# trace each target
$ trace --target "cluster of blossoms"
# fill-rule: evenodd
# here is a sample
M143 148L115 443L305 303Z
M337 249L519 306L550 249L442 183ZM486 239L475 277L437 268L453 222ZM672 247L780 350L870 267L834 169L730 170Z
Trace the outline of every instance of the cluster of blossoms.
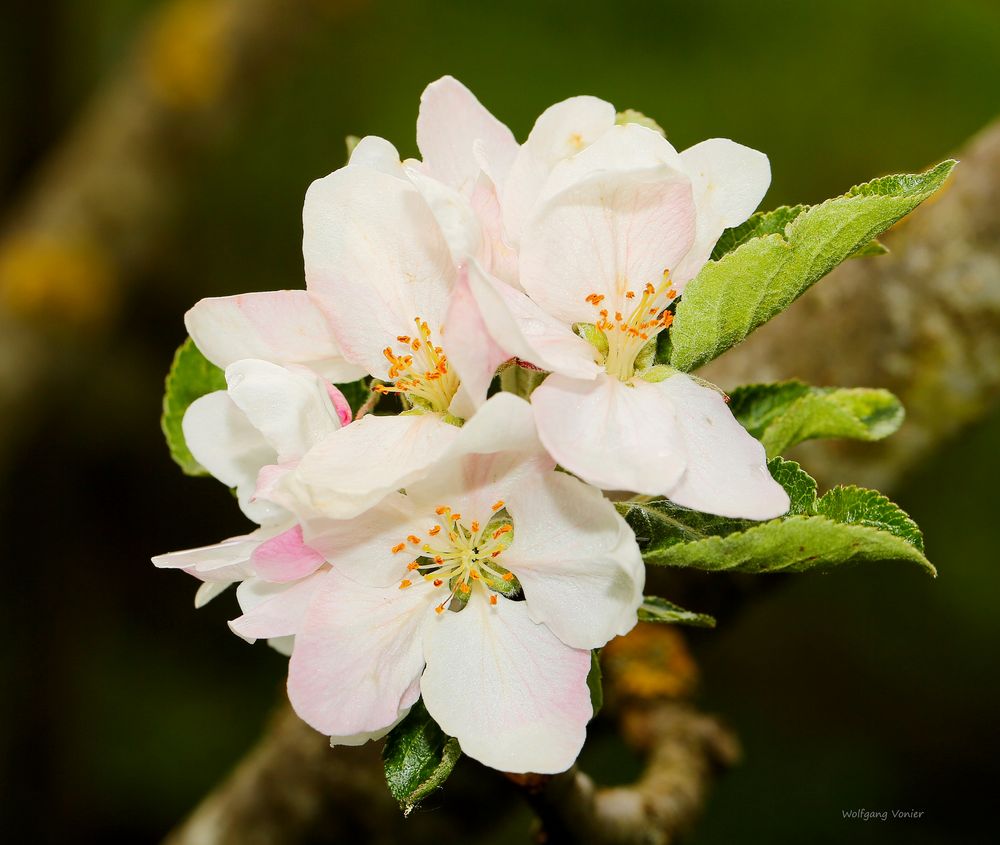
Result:
M445 77L425 89L416 126L421 160L405 160L381 137L362 138L346 166L312 184L303 206L306 289L201 300L186 316L187 329L204 357L225 370L227 389L196 399L183 418L183 433L192 455L215 477L237 491L240 507L260 528L216 545L156 557L156 565L183 569L203 581L195 603L202 604L235 582L241 613L230 628L248 641L264 639L289 656L288 697L301 718L342 745L385 735L421 697L429 713L468 755L503 771L548 773L565 770L579 754L592 708L587 682L592 650L633 628L643 599L644 567L635 536L604 493L662 496L689 508L732 517L767 520L788 510L788 496L768 473L764 450L734 419L720 391L656 361L657 337L671 325L673 304L707 260L722 231L747 219L763 197L771 178L766 156L725 139L707 140L679 154L655 128L621 119L612 105L592 97L574 97L544 111L523 145L456 80ZM354 415L337 385L369 377L375 393L397 395L401 413ZM537 386L528 396L496 389L498 370L529 372Z

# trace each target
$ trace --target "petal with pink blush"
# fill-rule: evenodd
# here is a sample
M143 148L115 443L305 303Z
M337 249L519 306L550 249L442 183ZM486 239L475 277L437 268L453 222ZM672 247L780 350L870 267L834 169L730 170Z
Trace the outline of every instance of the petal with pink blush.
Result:
M697 227L695 241L689 253L675 269L673 277L681 291L683 284L693 278L708 260L719 237L725 229L738 225L746 220L758 206L766 193L771 179L769 159L762 153L727 139L708 139L679 154L685 170L691 179L697 214Z
M599 170L573 182L540 205L523 232L519 266L523 288L546 312L565 322L597 322L598 308L587 300L592 293L604 297L606 309L623 308L627 290L641 291L647 283L660 284L665 269L674 268L692 246L695 230L695 214L690 182L682 172L664 164L643 169Z
M562 642L577 648L600 648L616 635L625 635L637 622L637 609L642 602L645 572L642 558L633 533L612 505L597 489L563 473L549 472L529 476L511 492L505 504L515 526L515 540L503 555L503 565L515 574L523 587L527 611L533 621L546 624Z
M430 175L459 190L467 189L476 178L481 168L473 149L474 142L480 141L482 148L482 154L490 163L490 170L494 177L502 179L519 148L511 131L491 114L466 87L452 77L445 76L427 86L422 95L417 122L417 145Z
M421 679L421 693L427 710L446 734L457 738L464 753L489 766L505 772L550 774L566 770L581 751L592 709L587 682L591 661L590 651L567 647L547 627L531 621L524 603L500 598L497 606L491 606L484 595L476 593L462 611L441 613L426 626L424 649L428 665Z
M468 279L471 292L476 301L480 314L485 315L484 326L500 348L506 352L508 357L515 356L544 370L558 372L574 378L587 379L594 378L601 369L595 362L593 347L577 335L569 326L548 314L523 293L489 276L473 263L468 267Z
M396 337L413 334L415 317L426 321L436 336L443 321L456 271L449 246L426 200L410 182L363 167L346 167L312 183L307 191L303 212L303 249L307 284L331 321L345 357L379 378L387 378L389 368L383 350L396 345Z
M337 415L337 417L342 427L350 423L353 418L353 412L349 403L342 391L332 384L328 382L324 382L324 387Z
M737 422L723 398L717 391L699 384L686 375L677 374L654 386L676 409L677 432L686 457L685 473L664 492L675 503L698 510L729 517L763 520L777 517L787 512L789 505L788 493L769 474L764 447Z
M351 153L348 166L370 168L398 178L405 178L403 167L398 152L393 144L387 140L377 136L365 136L359 140Z
M295 582L279 584L265 581L258 578L250 578L242 582L237 589L237 596L243 615L229 622L229 626L237 635L251 643L258 639L283 637L297 634L302 624L312 597L323 582L321 573L317 573Z
M208 360L222 368L242 359L256 358L283 364L302 364L335 382L355 381L364 374L360 368L344 360L330 324L309 294L301 290L241 294L236 296L203 299L185 314L185 324L195 343Z
M293 708L311 727L331 736L348 736L379 730L395 722L404 709L413 705L419 692L414 682L423 670L422 631L432 612L432 586L420 580L408 589L381 589L361 585L333 569L321 577L324 583L312 601L297 636L289 666L288 691Z
M305 544L303 540L302 526L296 525L260 544L251 554L251 563L257 575L265 581L280 583L294 581L309 575L325 563L325 557Z
M686 452L680 436L675 405L659 386L637 379L630 385L604 374L593 381L585 382L552 374L534 391L531 398L540 439L557 462L584 480L606 490L625 490L646 495L662 495L678 482L686 467Z

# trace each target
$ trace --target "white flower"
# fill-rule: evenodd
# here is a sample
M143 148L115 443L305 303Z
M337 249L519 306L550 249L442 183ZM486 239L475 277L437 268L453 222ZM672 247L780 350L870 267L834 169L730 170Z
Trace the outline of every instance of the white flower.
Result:
M279 505L256 495L260 476L275 484L314 444L350 421L350 409L340 391L310 370L297 364L284 367L270 362L250 359L237 361L226 367L227 390L213 392L197 399L186 412L182 424L186 442L194 457L215 477L236 491L242 511L261 527L249 535L232 538L211 546L153 557L155 566L184 570L204 581L195 599L199 607L234 582L245 581L240 590L254 596L258 579L284 584L307 576L325 563L322 557L303 543L301 531L290 512ZM295 633L291 630L267 635L277 637ZM271 589L276 594L285 590L282 585Z
M632 532L599 491L555 469L536 438L530 406L511 394L498 394L469 421L432 473L350 521L305 518L305 541L334 564L314 577L322 583L308 598L289 667L289 696L300 717L334 738L383 731L421 696L430 714L447 734L457 737L465 753L502 771L558 772L572 764L580 749L592 710L586 681L591 661L589 650L632 628L642 596L644 569Z

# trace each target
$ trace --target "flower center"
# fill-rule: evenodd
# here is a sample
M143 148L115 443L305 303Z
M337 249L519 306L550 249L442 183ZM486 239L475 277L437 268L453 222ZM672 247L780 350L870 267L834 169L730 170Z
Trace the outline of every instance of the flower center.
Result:
M445 504L435 509L436 521L426 532L426 539L412 534L392 548L393 554L399 554L411 547L418 555L406 566L407 576L400 581L399 588L404 589L413 586L413 578L420 577L432 583L434 588L447 587L448 595L434 608L439 615L447 609L462 610L477 582L489 591L490 604L497 605L497 593L513 595L521 588L515 576L500 564L499 559L513 541L513 526L506 511L504 502L500 500L493 505L490 519L484 524L476 520L466 522L461 515Z
M405 335L397 336L396 341L403 349L398 355L389 346L382 351L389 363L389 375L392 385L376 385L375 390L381 394L394 393L405 394L412 403L437 412L446 412L457 390L459 382L440 346L435 346L431 340L431 331L427 322L419 317L415 318L416 334L412 337Z
M602 341L600 350L604 353L604 365L608 373L624 382L630 380L636 371L636 360L642 350L673 322L673 314L666 310L678 294L671 284L669 270L665 270L659 287L647 282L636 304L637 293L632 290L626 290L617 310L612 315L608 308L601 307L605 297L594 292L584 298L599 311L594 326L607 347L605 352Z

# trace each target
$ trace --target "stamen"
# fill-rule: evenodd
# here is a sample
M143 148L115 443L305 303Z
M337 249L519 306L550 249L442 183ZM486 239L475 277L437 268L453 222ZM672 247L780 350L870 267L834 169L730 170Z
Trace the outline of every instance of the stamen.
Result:
M412 586L412 581L405 579L400 582L399 589L404 589Z
M441 530L441 525L436 525L429 529L428 530L428 534L431 536L436 536Z
M494 606L497 605L498 601L497 597L495 594L491 594L490 597L490 604Z
M418 545L421 543L421 539L415 535L410 534L412 535L408 535L407 539L410 543L414 545Z
M392 547L392 553L395 554L401 552L405 547L405 543L399 543Z
M499 500L492 505L491 509L494 513L499 510L505 506L505 502L503 500Z

